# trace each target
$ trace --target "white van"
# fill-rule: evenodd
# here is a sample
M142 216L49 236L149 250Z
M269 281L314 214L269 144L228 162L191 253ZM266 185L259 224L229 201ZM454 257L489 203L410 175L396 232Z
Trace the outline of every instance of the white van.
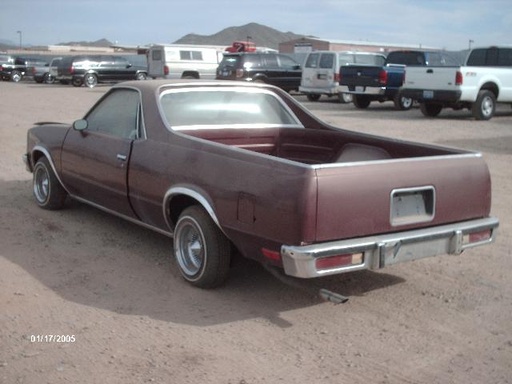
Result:
M168 45L155 45L151 46L148 52L148 76L154 79L158 78L175 79L179 78L210 79L214 79L216 74L216 70L223 56L222 52L225 47L173 44Z
M340 51L313 51L308 54L303 69L299 91L305 94L310 101L316 101L320 99L321 95L333 96L337 96L342 103L348 103L352 101L352 95L343 93L339 90L339 72L341 66L353 64L379 66L383 66L387 57L382 54L374 52Z

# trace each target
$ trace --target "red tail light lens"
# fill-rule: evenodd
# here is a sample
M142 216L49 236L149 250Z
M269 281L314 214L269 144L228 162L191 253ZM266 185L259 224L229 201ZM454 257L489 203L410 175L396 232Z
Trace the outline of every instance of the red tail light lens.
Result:
M244 75L244 70L245 69L239 68L237 69L236 70L236 78L242 78Z
M463 76L461 72L460 71L456 71L455 85L462 85L463 83Z
M385 85L387 84L388 76L387 71L383 70L381 70L379 74L379 84Z
M169 68L166 64L163 69L164 73L165 76L169 75Z
M341 74L339 73L335 73L334 76L334 81L336 82L340 82L341 80Z
M356 253L354 254L350 254L338 255L322 258L316 259L316 266L317 270L326 270L338 268L346 266L362 264L364 260L363 253Z

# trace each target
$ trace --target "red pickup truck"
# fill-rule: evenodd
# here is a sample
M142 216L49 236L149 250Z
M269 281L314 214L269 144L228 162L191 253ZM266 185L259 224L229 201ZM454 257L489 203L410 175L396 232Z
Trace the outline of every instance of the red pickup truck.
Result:
M489 216L491 207L491 183L488 169L480 153L408 142L339 129L319 120L285 92L273 86L221 81L168 81L129 82L116 85L82 118L72 125L43 123L29 130L25 160L28 170L33 172L33 190L36 203L44 209L60 209L68 196L162 233L174 237L174 255L182 276L193 285L205 288L217 287L227 278L232 256L239 254L282 269L290 276L309 278L366 269L377 269L392 264L445 253L458 254L467 248L491 243L499 220Z

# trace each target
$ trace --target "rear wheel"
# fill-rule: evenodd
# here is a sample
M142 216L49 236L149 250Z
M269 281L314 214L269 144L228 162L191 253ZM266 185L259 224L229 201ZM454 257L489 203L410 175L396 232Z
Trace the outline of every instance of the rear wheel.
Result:
M443 107L441 104L423 102L421 103L420 104L420 109L423 115L427 117L436 117L441 111Z
M360 109L364 109L368 107L369 106L371 101L369 97L361 95L354 95L353 98L353 103L356 107Z
M319 94L308 94L306 95L309 102L310 101L318 101L320 99L321 95Z
M495 112L496 104L496 99L495 95L491 91L485 90L481 90L478 94L477 100L472 106L472 115L478 120L487 120L491 119Z
M338 96L339 101L343 104L347 104L352 102L353 101L353 97L352 94L346 93L339 93Z
M174 235L174 254L180 271L183 277L190 283L195 286L202 288L214 288L220 286L227 278L230 266L231 252L231 245L229 241L214 222L206 211L201 206L191 206L183 211L177 222Z
M72 85L76 87L81 87L83 83L83 80L80 78L73 78L72 81Z
M87 87L91 88L95 87L98 83L98 80L96 75L94 74L86 74L84 78L84 83Z
M43 157L35 164L33 175L33 193L38 206L44 209L53 210L57 210L63 207L67 194L67 193L60 183L55 175L47 158Z
M49 73L46 73L44 76L44 77L43 81L47 84L53 84L55 82L55 78Z

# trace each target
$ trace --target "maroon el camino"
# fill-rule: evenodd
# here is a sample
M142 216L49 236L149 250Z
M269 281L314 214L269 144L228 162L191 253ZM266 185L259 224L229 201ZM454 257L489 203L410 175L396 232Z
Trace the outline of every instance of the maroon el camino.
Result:
M115 86L82 118L71 125L42 122L29 130L27 151L24 157L28 170L33 173L33 191L36 203L43 209L61 209L68 196L174 238L174 255L181 273L188 282L203 289L221 285L227 278L233 253L258 260L268 266L281 268L286 275L308 278L366 269L378 269L391 264L442 254L459 254L467 248L492 243L499 220L489 216L491 205L491 182L487 166L479 153L402 141L339 129L317 119L285 92L272 86L220 81L167 81L124 82Z

